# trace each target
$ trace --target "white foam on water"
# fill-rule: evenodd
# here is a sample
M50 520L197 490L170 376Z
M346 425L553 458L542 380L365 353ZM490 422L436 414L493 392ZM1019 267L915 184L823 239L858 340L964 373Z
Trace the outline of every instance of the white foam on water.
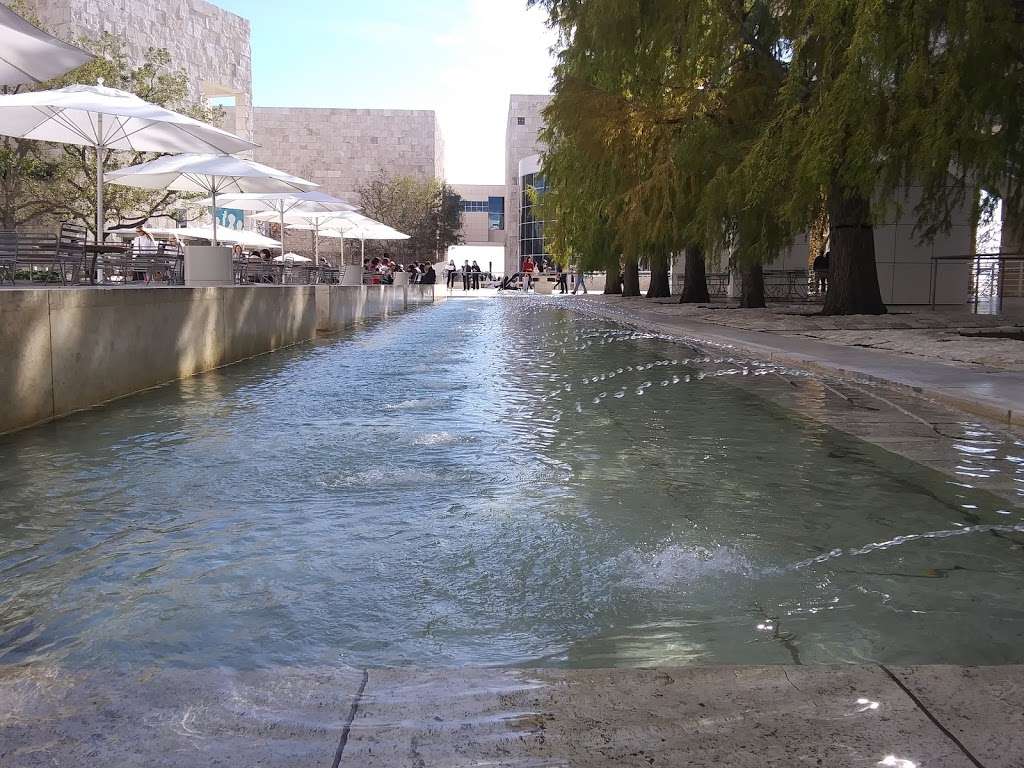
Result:
M449 432L444 432L425 434L417 436L413 442L415 445L424 446L449 445L460 441L459 437L454 435Z
M400 401L396 403L391 403L385 404L383 409L387 411L393 411L421 409L437 405L438 400L421 398L422 399L411 399Z
M693 547L670 543L657 551L645 551L634 548L626 551L617 558L618 571L623 574L623 582L631 586L655 590L678 589L710 577L717 578L724 575L751 576L759 572L745 554L733 548L724 546L715 548Z

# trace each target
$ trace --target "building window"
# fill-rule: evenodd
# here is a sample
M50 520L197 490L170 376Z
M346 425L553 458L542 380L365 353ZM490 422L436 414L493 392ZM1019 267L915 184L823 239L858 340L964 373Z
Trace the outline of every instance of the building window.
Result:
M481 212L485 213L489 211L488 202L482 201L462 200L460 204L460 210L464 213L474 213Z
M489 230L505 230L505 218L504 214L505 198L500 196L490 196L488 200L489 226Z
M534 215L534 197L542 195L546 187L545 178L538 174L530 174L521 178L521 184L523 191L521 197L521 215L519 232L521 257L532 256L535 263L544 264L547 259L546 245L544 235L544 222L536 219Z
M522 126L524 126L526 123L525 117L517 117L517 125Z

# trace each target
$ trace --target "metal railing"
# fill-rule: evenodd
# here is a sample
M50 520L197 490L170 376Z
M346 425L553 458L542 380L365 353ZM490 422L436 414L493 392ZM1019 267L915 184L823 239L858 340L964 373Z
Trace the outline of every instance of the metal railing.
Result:
M968 303L972 305L976 314L983 304L989 304L991 311L997 311L1003 299L1024 299L1024 254L1007 252L931 257L929 279L929 303L933 311L937 305L937 298L940 267L946 264L968 264L973 266L969 272Z

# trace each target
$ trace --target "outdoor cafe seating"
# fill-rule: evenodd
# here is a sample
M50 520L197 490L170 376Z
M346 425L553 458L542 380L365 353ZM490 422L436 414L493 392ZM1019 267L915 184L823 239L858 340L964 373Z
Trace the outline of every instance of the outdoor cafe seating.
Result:
M85 247L87 237L85 228L80 225L63 223L58 235L7 231L0 232L0 282L15 285L17 280L41 281L69 285L78 283L84 274L86 254Z

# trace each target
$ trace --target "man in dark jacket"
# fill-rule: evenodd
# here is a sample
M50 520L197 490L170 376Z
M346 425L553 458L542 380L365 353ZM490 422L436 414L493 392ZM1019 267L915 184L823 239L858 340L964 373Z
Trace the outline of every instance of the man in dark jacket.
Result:
M422 284L430 284L432 285L436 283L436 272L434 267L432 264L428 264L425 271L420 278L419 283Z

